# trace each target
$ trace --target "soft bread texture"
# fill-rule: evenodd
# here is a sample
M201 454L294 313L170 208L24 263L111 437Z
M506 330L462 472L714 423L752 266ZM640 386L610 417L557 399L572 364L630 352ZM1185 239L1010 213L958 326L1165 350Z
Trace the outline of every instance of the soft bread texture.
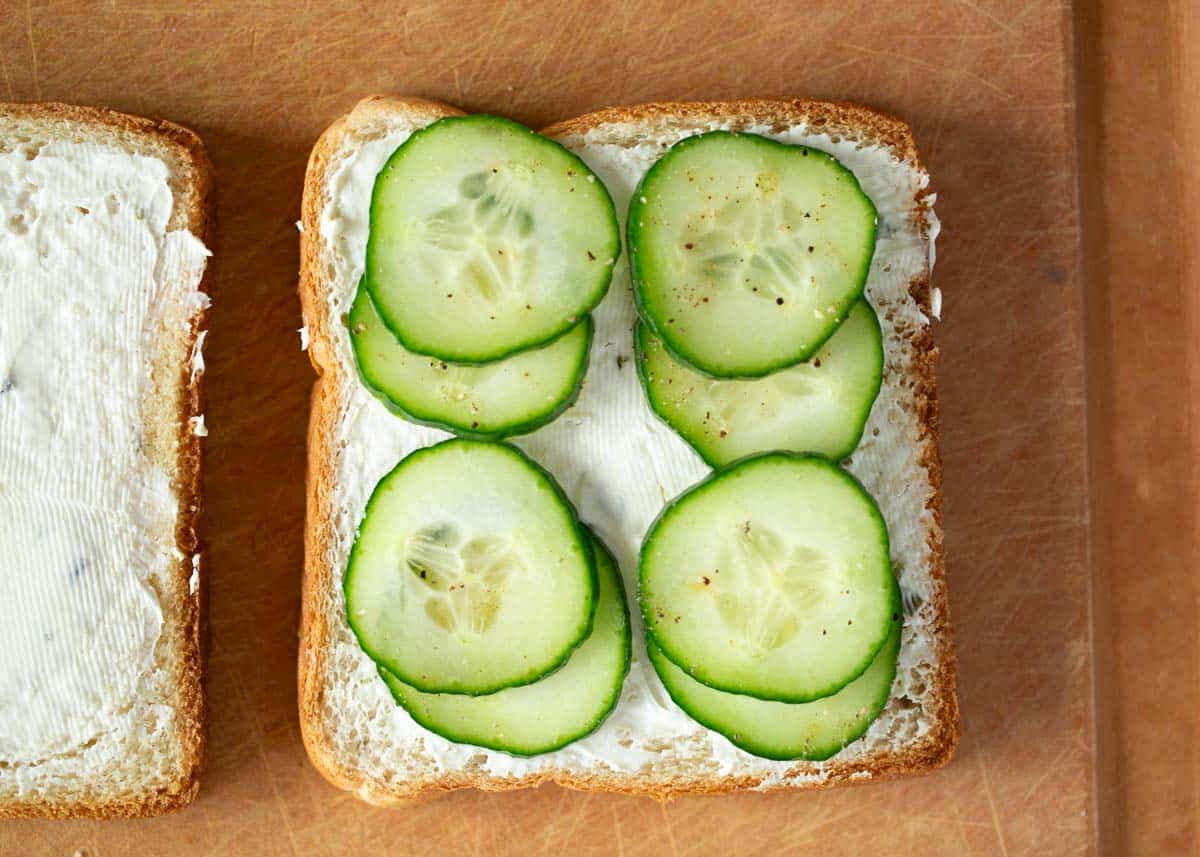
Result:
M159 308L165 322L153 348L149 386L141 405L141 444L151 463L169 474L178 506L175 530L176 560L165 575L149 579L163 613L162 629L153 653L153 680L140 701L172 711L166 720L139 722L140 738L117 763L100 769L86 762L86 747L71 762L37 774L37 788L22 794L0 764L0 817L132 817L156 815L188 805L197 793L205 747L202 639L202 587L192 586L193 575L204 573L198 530L201 507L201 442L191 423L202 414L203 365L191 359L205 325L205 312L191 304ZM167 121L142 118L107 109L51 103L32 104L0 104L0 153L19 146L64 141L102 145L161 160L168 168L173 204L167 230L188 230L207 245L211 245L213 182L212 165L197 134ZM206 267L199 289L208 294L212 272L211 261Z
M304 190L300 294L311 343L308 353L319 375L313 393L308 445L308 514L301 637L298 676L302 736L314 764L330 782L371 803L389 805L465 787L504 791L553 781L566 787L656 796L806 788L887 778L927 771L947 763L959 737L953 651L946 600L940 517L940 474L934 370L937 352L927 325L936 301L929 283L930 260L900 295L872 295L890 337L893 404L916 426L909 455L927 486L921 518L924 563L900 570L901 582L914 593L905 644L913 651L887 709L866 737L826 763L786 763L783 774L721 775L696 754L706 743L662 747L659 762L633 774L598 766L585 770L572 767L546 768L525 776L499 776L487 771L481 756L455 769L442 768L419 747L373 746L366 723L349 722L359 713L333 710L329 690L340 680L330 650L346 622L340 592L342 570L335 561L336 519L346 511L333 508L339 424L357 376L337 351L329 300L335 251L321 235L321 214L332 201L331 176L356 148L400 128L416 128L459 110L424 100L376 97L366 99L322 134L311 155ZM796 126L859 146L885 149L899 168L924 176L911 135L902 120L856 105L800 100L749 100L733 102L646 105L602 111L555 125L543 132L577 151L653 145L662 151L681 137L712 128L782 132ZM937 230L922 181L909 200L910 231L927 245ZM381 776L376 760L385 753L402 763Z

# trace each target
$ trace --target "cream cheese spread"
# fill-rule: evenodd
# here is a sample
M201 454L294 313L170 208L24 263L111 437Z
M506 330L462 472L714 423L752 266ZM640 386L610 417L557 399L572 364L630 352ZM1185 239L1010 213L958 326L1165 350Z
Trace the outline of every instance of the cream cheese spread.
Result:
M343 620L332 633L325 700L334 735L371 777L401 781L423 765L436 771L478 766L495 776L519 777L549 768L602 769L670 777L674 772L761 776L764 784L821 778L821 766L764 760L739 750L721 736L698 725L671 702L646 658L639 615L634 604L634 659L618 706L597 732L556 752L527 759L450 742L424 730L397 706ZM554 474L584 519L609 543L620 563L631 599L636 591L637 551L646 531L665 503L710 472L696 454L651 412L637 378L631 339L635 313L626 255L621 256L609 292L594 314L596 329L588 373L578 402L549 426L513 442ZM898 331L919 329L930 322L908 291L909 283L930 265L938 224L930 210L925 235L914 217L914 198L926 187L928 176L879 147L865 147L800 128L780 134L761 127L753 132L829 151L854 171L879 210L878 243L866 291L884 328L886 369L883 389L849 468L879 500L890 529L893 554L908 604L927 602L928 576L905 572L927 566L930 490L916 441L919 429L910 391L901 382L911 356ZM335 426L334 528L331 565L341 575L368 497L379 479L407 453L449 436L442 432L406 422L392 415L358 383L347 331L337 322L331 326L340 377L348 380L344 409ZM329 181L330 200L320 219L321 236L333 252L328 308L331 319L341 319L349 311L364 264L370 198L376 173L411 130L400 129L374 141L350 141ZM866 746L911 741L924 731L919 698L935 659L927 612L917 608L907 620L904 647L886 735L879 725L835 759L849 758ZM622 220L635 185L664 149L648 144L626 147L589 142L585 137L568 143L607 184ZM340 576L333 597L342 605Z
M173 200L165 163L112 147L57 141L0 153L0 776L7 770L21 783L29 768L105 743L126 741L134 723L139 690L151 672L164 618L155 587L176 563L174 532L179 505L166 470L151 463L142 449L143 406L151 392L151 368L167 307L191 306L191 317L208 299L197 289L209 254L201 242L187 230L167 231ZM189 371L202 372L203 361L197 341Z

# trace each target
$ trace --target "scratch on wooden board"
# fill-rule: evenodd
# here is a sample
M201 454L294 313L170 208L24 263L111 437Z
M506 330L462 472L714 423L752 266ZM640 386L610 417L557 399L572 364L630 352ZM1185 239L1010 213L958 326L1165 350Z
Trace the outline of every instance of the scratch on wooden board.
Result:
M991 824L981 821L975 821L955 816L951 817L939 815L930 815L915 813L905 810L902 817L906 821L925 821L932 826L940 826L954 824L964 827L983 828L992 828Z
M273 767L267 757L265 745L265 731L259 715L259 707L251 704L245 692L245 686L239 681L234 684L236 697L243 711L249 712L249 719L253 725L254 731L261 738L255 742L258 755L271 787L275 805L278 810L280 823L286 828L291 855L297 855L303 853L297 846L294 827L289 822L287 816L287 804L279 789Z
M467 850L459 852L467 854L471 857L479 857L483 854L478 837L484 832L477 826L472 831L475 835L469 840L459 840L459 847L466 845ZM295 852L295 857L302 857L302 852Z
M283 825L286 829L291 853L297 857L303 853L297 846L294 827L287 819L287 803L280 791L274 773L274 769L266 755L265 747L262 741L257 742L259 755L271 786L274 799L279 811ZM256 724L261 731L261 724Z
M341 813L347 811L341 808L349 805L356 810L362 807L362 801L353 793L339 790L336 794L332 794L325 798L328 811L304 818L302 830L307 840L319 840L325 832L332 828L340 830L344 824ZM293 847L293 855L305 853ZM294 840L296 835L290 834L289 839ZM227 849L220 854L227 856ZM213 851L214 856L219 852Z
M512 4L508 2L503 2L496 14L492 17L491 28L497 32L503 32L512 11Z
M1078 229L1078 225L1076 212L1072 210L1067 212L1046 225L1008 233L1008 237L1017 239L1016 243L1011 243L1009 252L996 260L991 264L997 269L1003 269L1019 259L1028 250L1040 242L1044 241L1049 234L1059 234L1070 235Z
M1028 2L1020 9L1010 16L1013 22L1019 22L1023 19L1032 11L1046 12L1046 7L1050 4L1043 4L1035 0L1032 2ZM1059 0L1054 5L1057 7L1059 16L1064 14L1068 14L1071 7L1071 0Z
M1041 765L1041 770L1037 777L1033 779L1026 791L1023 802L1028 802L1050 775L1058 772L1060 763L1076 749L1068 744L1060 749L1050 761Z
M581 801L576 803L575 811L570 813L567 817L568 824L564 827L560 826L559 831L561 841L566 842L572 841L572 837L580 822L585 816L587 805Z
M959 103L954 96L957 92L956 84L942 99L929 141L927 143L930 151L936 151L942 134L943 128L951 110L951 105ZM962 77L956 80L961 81Z
M217 841L218 835L216 828L213 822L213 814L209 812L203 805L197 805L195 810L198 814L198 817L203 820L205 835L203 841L210 842Z
M984 788L984 792L987 799L992 818L992 826L995 831L1001 851L1004 857L1010 857L1007 848L989 781L983 755L981 752L976 756Z
M491 811L490 817L501 824L505 827L504 831L497 831L500 843L509 844L523 841L520 831L516 825L514 813L506 809L500 793L494 792L485 792L487 802Z
M15 92L10 74L8 68L7 60L4 54L0 54L0 70L3 74L4 80L7 90L7 99L11 101L15 99Z
M612 828L616 840L617 852L617 857L625 857L625 855L620 827L620 819L615 804L610 803L609 808L612 819Z
M582 816L586 813L587 805L581 801L571 801L566 805L570 807L569 812L562 807L569 799L566 795L562 795L554 811L555 824L546 826L542 839L540 853L552 853L554 843L564 845L573 841L572 836L578 826Z
M32 8L31 0L26 0L26 25L27 37L31 54L31 68L33 79L35 94L38 101L42 100L42 96L40 84L37 52L33 32Z
M664 824L668 837L671 848L671 853L674 857L678 857L679 854L670 818L667 812L667 808L665 803L660 803L659 807L663 817Z
M813 71L825 77L831 77L845 68L851 67L861 64L862 57L853 57L827 66L821 66Z
M1007 98L1014 97L1010 92L983 76L966 70L960 66L952 66L940 64L920 59L909 54L874 48L864 45L852 43L848 43L847 47L871 56L900 61L912 64L950 77L961 76L971 80Z
M1017 29L1007 23L994 13L987 10L971 0L954 0L959 5L965 7L987 19L1010 34L1015 35L1019 35Z
M735 36L703 45L692 44L689 51L665 55L654 63L655 72L660 76L679 68L690 68L702 65L704 60L726 56L736 47L743 44L750 44L766 40L776 33L786 32L793 24L786 20L774 25L765 25L760 29L750 33ZM679 8L686 10L686 4Z
M936 44L941 42L950 41L963 44L981 41L994 41L998 38L994 32L986 31L966 33L958 31L942 32L934 32L922 31L918 32L898 30L890 35L893 43L900 43L909 40L918 39Z

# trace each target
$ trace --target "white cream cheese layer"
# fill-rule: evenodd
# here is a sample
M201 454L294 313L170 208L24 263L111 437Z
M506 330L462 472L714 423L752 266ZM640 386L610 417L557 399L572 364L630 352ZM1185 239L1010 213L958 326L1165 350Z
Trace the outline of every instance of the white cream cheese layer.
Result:
M518 777L547 768L655 773L667 777L676 772L764 776L764 785L780 779L820 778L820 764L797 772L793 763L767 761L740 751L721 736L698 725L671 702L646 658L639 614L633 604L634 660L618 706L597 732L554 753L524 759L453 743L425 731L397 706L343 621L334 630L326 694L327 716L345 726L348 750L372 777L400 780L423 762L438 771L479 765L493 775ZM637 553L643 536L666 502L705 476L709 468L650 411L633 363L632 332L635 313L626 255L617 264L610 292L595 312L596 330L589 369L578 402L549 426L514 442L555 476L586 520L611 547L621 565L631 599L636 591ZM909 604L927 601L927 577L904 571L927 567L928 478L918 458L918 426L910 392L900 384L911 356L897 333L930 323L907 290L930 262L937 223L930 213L930 235L923 237L913 217L915 196L926 187L927 176L880 149L795 130L781 134L753 128L758 133L827 150L853 170L880 212L879 238L867 290L883 324L887 363L884 386L850 468L879 501L890 528L893 554ZM344 324L331 325L340 374L352 387L336 429L333 567L341 575L367 500L377 481L410 451L448 437L445 433L405 422L392 415L359 384ZM321 216L321 234L336 256L328 298L331 318L340 319L349 311L364 264L370 198L375 175L411 129L396 131L347 151L330 179L331 201ZM891 728L884 734L875 729L836 758L850 757L867 745L902 744L924 731L918 697L935 660L925 612L917 608L907 622L900 674L893 695ZM650 144L626 148L584 140L568 143L607 184L623 220L633 188L663 150ZM334 599L341 605L340 575Z
M152 584L177 562L174 534L179 505L166 471L151 464L142 449L143 406L151 391L151 369L166 307L204 306L205 296L197 290L209 251L189 231L166 231L173 204L165 163L112 148L61 141L0 153L0 768L16 772L109 741L127 738L138 691L151 667L164 616ZM203 369L198 342L190 371Z

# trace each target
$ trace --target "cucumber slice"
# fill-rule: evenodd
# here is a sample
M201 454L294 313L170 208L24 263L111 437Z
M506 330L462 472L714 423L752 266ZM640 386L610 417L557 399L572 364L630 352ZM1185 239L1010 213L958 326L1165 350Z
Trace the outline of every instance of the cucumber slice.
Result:
M507 445L455 439L412 452L376 484L349 558L344 586L349 623L365 652L379 665L417 689L428 692L483 694L535 681L561 665L591 630L597 587L593 553L567 499L550 476L518 450Z
M393 154L376 179L371 206L365 282L381 318L408 350L459 363L489 362L552 341L578 323L600 302L608 287L619 250L619 233L614 207L606 188L582 161L559 144L505 119L479 115L444 118L413 134Z
M556 750L595 731L616 705L630 662L630 625L621 575L611 554L593 534L591 541L595 554L599 583L599 595L592 632L561 668L533 684L508 689L486 696L422 693L384 671L380 672L397 702L422 726L452 741L480 746L520 756L530 756Z
M715 468L756 453L773 450L811 451L839 462L856 448L882 382L883 344L879 322L865 299L856 303L841 326L812 359L758 379L712 379L675 359L645 324L639 324L635 335L639 374L653 410Z
M698 680L713 688L783 702L805 702L832 694L866 670L901 617L898 586L890 565L887 528L874 501L853 477L822 457L775 452L744 460L711 476L668 505L648 532L641 551L639 598L646 625L664 654Z
M646 641L649 658L672 699L690 716L702 725L723 735L739 748L758 756L776 760L798 760L821 761L829 758L863 735L886 705L895 675L901 632L897 625L868 669L860 676L832 695L806 703L783 703L715 690L695 680L662 654L651 638Z
M496 362L474 366L454 364L406 350L381 322L367 291L360 287L348 320L356 362L364 384L392 411L411 421L479 439L494 439L531 432L552 421L576 400L586 372L593 325L590 316L550 344L519 353Z
M877 211L853 174L830 155L808 147L787 145L754 135L718 131L687 138L676 144L647 172L632 199L628 221L631 267L640 314L676 355L706 373L721 377L757 377L810 358L834 331L863 291L874 250Z

